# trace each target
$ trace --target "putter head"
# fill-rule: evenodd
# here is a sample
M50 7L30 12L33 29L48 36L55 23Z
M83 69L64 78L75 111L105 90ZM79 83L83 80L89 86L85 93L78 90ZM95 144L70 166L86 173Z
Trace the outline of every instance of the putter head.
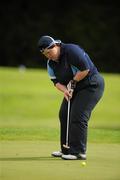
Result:
M67 145L63 144L63 147L67 149L71 148Z

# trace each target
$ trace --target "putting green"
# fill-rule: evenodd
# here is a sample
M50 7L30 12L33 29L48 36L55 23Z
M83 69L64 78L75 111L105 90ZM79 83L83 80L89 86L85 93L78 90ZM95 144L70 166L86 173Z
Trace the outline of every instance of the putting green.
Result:
M3 180L55 180L53 179L62 180L66 179L73 180L115 180L120 179L120 170L119 172L120 166L120 145L116 144L88 144L88 152L87 165L82 167L82 161L78 160L79 161L70 161L62 160L59 158L54 158L50 155L53 150L59 149L59 146L56 141L1 141L0 146L0 179Z
M52 151L59 149L58 140L59 142L59 130L58 115L59 107L63 97L63 94L57 91L49 80L46 70L28 69L24 72L19 71L17 68L0 68L0 80L1 84L0 93L0 163L0 180L65 180L116 180L120 180L120 101L120 74L103 74L105 81L105 92L103 97L93 112L89 124L87 160L87 165L83 167L81 161L66 161L59 158L52 158L50 155Z

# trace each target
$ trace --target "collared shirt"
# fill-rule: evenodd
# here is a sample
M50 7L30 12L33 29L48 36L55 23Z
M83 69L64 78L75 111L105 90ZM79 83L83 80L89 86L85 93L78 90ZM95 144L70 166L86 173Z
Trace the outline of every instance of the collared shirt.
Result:
M52 61L53 60L48 60L47 65L48 75L49 73L50 78L53 82L54 84L58 83L58 82L62 84L67 85L70 80L73 79L73 78L78 71L82 71L87 70L89 69L89 73L88 76L90 76L93 74L98 73L97 69L86 52L79 46L75 44L65 44L61 43L60 58L59 56L58 62Z

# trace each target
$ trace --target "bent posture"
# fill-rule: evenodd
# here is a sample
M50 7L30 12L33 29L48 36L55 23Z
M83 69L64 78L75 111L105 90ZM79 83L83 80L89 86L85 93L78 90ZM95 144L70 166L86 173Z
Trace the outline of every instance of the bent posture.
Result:
M60 125L60 138L61 150L52 153L53 156L57 157L61 157L64 159L72 160L81 159L86 159L87 142L87 138L88 122L90 118L92 111L101 98L103 94L104 90L104 82L103 78L100 74L87 53L78 45L74 44L67 44L63 43L59 40L55 40L49 36L42 36L39 40L38 44L40 52L44 54L48 60L47 63L47 68L49 76L52 81L57 89L63 92L64 96L60 109L59 113ZM68 102L70 99L69 120L69 130L67 121L68 117ZM66 148L66 137L68 128L68 148Z

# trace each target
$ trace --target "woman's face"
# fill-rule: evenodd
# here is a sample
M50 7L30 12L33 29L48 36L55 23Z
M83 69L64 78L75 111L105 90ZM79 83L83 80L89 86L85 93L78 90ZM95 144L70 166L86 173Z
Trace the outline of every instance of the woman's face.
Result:
M45 49L43 53L47 58L53 60L53 61L58 59L60 54L60 47L56 45L54 47L49 49Z

